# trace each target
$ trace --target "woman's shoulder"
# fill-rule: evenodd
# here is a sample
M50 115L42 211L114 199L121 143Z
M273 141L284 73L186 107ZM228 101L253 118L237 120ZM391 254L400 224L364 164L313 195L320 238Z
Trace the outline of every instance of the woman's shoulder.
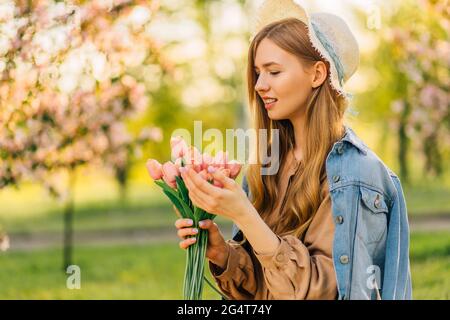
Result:
M371 169L376 169L378 168L386 171L389 175L396 176L396 175L383 161L376 153L376 152L369 147L351 128L346 126L346 133L335 145L337 144L336 153L344 157L340 158L347 163L349 168L353 168L357 167ZM352 162L347 162L352 159ZM340 159L337 156L336 159Z
M356 184L372 187L377 190L384 193L391 194L394 190L395 186L392 180L399 178L397 176L371 148L359 137L356 134L351 128L346 126L346 130L344 136L338 141L334 145L327 163L327 176L332 189L339 187L352 182Z

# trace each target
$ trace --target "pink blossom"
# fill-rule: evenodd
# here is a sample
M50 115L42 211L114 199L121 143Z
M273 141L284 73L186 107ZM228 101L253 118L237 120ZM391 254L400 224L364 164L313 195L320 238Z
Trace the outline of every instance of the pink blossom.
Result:
M391 102L391 109L394 113L399 114L404 110L404 104L405 104L403 100L399 99L398 99Z
M436 95L436 87L432 85L427 85L421 90L420 95L420 100L422 104L426 107L432 107L434 103L434 98Z
M149 159L146 164L147 169L150 175L154 180L158 180L162 178L163 176L162 166L158 161L153 159Z
M153 4L136 3L121 0L107 6L96 6L94 1L68 5L51 1L37 1L31 12L26 11L27 5L19 1L9 0L7 27L7 44L0 50L4 53L0 62L0 70L8 76L8 81L0 83L0 123L7 119L6 126L0 126L0 148L22 155L16 159L9 157L0 163L0 188L7 184L20 182L22 178L32 178L49 185L47 177L39 172L61 168L76 166L81 163L122 167L129 161L129 155L140 147L136 135L131 136L127 126L122 125L130 118L134 117L148 105L148 93L143 82L129 76L129 67L135 67L143 53L150 52L153 45L150 37L142 30L133 30L129 27L117 28L135 8L145 8L152 11L158 10ZM153 128L141 135L156 140L162 139L162 131ZM111 16L110 10L121 7L116 16ZM18 124L25 124L23 132L19 130ZM113 45L116 40L125 50ZM161 63L160 67L164 69L169 67ZM36 146L38 150L31 150L30 146Z
M151 128L147 127L143 129L142 128L140 135L139 134L139 139L144 140L151 140L157 142L161 142L163 138L163 133L161 128L157 127L153 127Z

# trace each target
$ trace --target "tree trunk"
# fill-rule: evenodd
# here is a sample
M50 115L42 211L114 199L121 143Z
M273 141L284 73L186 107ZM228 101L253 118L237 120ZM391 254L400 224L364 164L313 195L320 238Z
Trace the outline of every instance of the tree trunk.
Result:
M424 169L425 173L429 175L433 175L436 177L441 177L443 172L442 165L442 159L439 148L439 144L436 133L424 140L423 147L426 161Z
M124 204L127 200L127 196L128 178L128 166L124 166L126 167L120 167L115 169L115 173L116 179L119 185L119 198L120 204Z
M399 144L398 154L398 158L400 170L400 177L403 183L409 183L409 172L407 162L407 156L409 147L409 143L408 138L406 133L406 129L410 108L409 103L405 101L405 107L401 114L398 132Z
M72 265L73 257L73 226L74 204L74 199L75 173L75 169L69 169L68 197L65 205L64 214L64 233L63 256L63 268L65 272L68 266Z

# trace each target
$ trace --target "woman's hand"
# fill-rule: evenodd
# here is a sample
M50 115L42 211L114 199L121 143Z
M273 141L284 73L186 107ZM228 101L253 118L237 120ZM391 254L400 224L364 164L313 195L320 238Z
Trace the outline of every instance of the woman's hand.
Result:
M215 180L219 181L223 186L223 188L216 187L205 180L191 168L185 168L181 170L181 175L189 192L189 197L194 205L201 208L207 212L217 215L223 216L236 222L250 213L255 210L253 206L248 199L246 194L242 187L232 179L226 177L223 173L218 170L213 172L209 171Z
M199 227L208 231L208 241L206 253L206 257L213 263L223 269L225 269L227 264L229 252L229 247L221 233L216 223L208 219L199 222ZM179 244L180 248L186 249L196 241L195 235L199 234L197 229L192 228L192 220L183 218L176 220L175 225L178 230L177 234L182 240ZM188 237L193 236L195 237Z

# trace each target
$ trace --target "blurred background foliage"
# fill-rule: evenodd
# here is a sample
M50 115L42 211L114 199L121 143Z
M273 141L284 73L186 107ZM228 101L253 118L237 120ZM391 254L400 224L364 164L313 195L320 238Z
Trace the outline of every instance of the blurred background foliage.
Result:
M113 0L71 1L1 1L0 9L0 42L10 49L0 52L1 88L23 88L25 82L31 95L17 101L17 90L0 90L3 99L0 108L1 151L0 164L0 298L31 298L38 299L67 298L94 299L98 298L177 299L181 298L184 252L178 248L173 223L176 217L168 202L150 180L144 165L147 158L168 161L170 154L169 140L174 129L185 128L193 133L194 121L202 120L202 129L216 128L225 134L226 128L248 128L246 64L250 22L255 9L261 1L209 0L118 1ZM450 174L449 170L450 144L449 86L450 82L449 2L436 0L380 1L345 0L338 3L326 1L300 1L311 11L328 11L342 16L354 30L361 48L360 68L346 86L354 95L347 121L357 133L402 180L412 228L411 247L414 299L448 299L450 295ZM24 111L36 101L44 101L43 87L63 95L61 85L62 71L51 81L26 82L20 77L18 58L29 58L31 69L42 75L45 68L23 52L40 52L26 41L15 41L10 21L34 16L57 21L54 25L43 23L39 25L61 51L47 59L47 68L60 68L70 55L88 41L93 43L97 54L104 55L107 67L116 70L101 77L92 72L86 72L89 79L80 77L75 91L96 97L96 115L116 114L108 123L120 128L119 132L100 131L108 140L107 148L99 148L85 136L99 121L86 124L75 121L81 129L71 137L71 143L62 145L52 142L52 156L38 158L34 131L19 135L8 119L21 123L31 119L37 121L42 133L47 129L66 134L67 122L53 124L42 114ZM60 268L71 263L80 265L82 273L82 290L67 290L66 275ZM54 35L54 26L72 27L67 47L57 45L65 42ZM94 88L113 88L118 83L126 89L115 97ZM217 218L227 238L231 235L231 222ZM33 19L27 24L33 39L39 29ZM101 150L87 155L72 141L83 141L85 150ZM69 260L60 253L63 246L73 248ZM126 42L122 47L105 42L108 37ZM218 299L218 295L206 287L205 298ZM80 119L82 109L78 115L67 114L64 119ZM43 108L58 108L58 103L41 104ZM121 113L128 105L136 107L133 112ZM107 26L117 26L112 33L105 32ZM77 8L76 15L67 15L71 8ZM81 85L93 82L94 90ZM11 109L20 115L10 119ZM76 146L69 157L67 147ZM71 100L76 94L72 91L66 94Z

